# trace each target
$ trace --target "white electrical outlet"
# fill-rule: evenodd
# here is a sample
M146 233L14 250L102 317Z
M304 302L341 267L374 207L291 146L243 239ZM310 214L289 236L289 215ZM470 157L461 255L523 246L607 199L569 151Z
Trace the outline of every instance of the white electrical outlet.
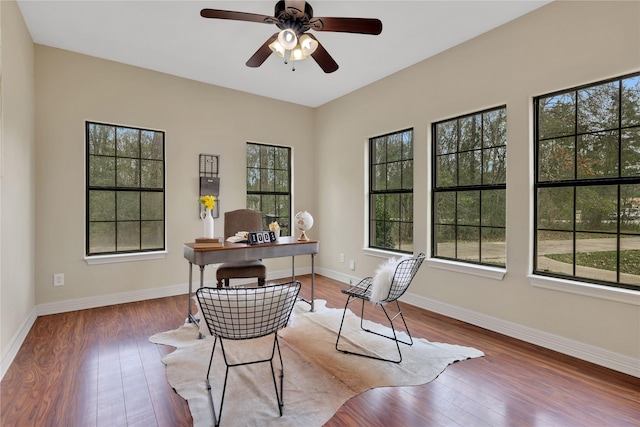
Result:
M63 286L64 284L64 274L62 273L57 273L53 275L53 286Z
M342 253L340 254L340 258L339 258L341 263L344 263L345 261L345 257L344 253Z
M350 260L349 265L350 270L355 270L355 262L354 260Z

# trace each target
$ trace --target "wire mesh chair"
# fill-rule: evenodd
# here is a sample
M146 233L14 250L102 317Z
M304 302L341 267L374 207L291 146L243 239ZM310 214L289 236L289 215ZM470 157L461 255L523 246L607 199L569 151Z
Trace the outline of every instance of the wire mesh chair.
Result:
M284 405L283 390L284 366L278 340L277 331L287 326L293 308L302 284L298 281L281 284L250 288L199 288L196 293L202 316L210 333L215 337L206 380L215 426L219 426L225 395L229 368L239 366L269 362L276 394L280 416ZM270 357L254 360L230 363L225 350L224 340L248 340L267 336L272 333L274 337ZM219 341L226 368L219 412L216 414L209 378L216 346ZM278 389L273 362L276 350L280 361L280 385Z
M345 306L335 346L338 351L345 353L396 363L402 362L402 356L399 344L413 345L413 341L400 307L398 300L406 291L425 258L425 254L422 253L412 258L400 261L396 267L390 286L388 295L380 301L373 301L376 307L381 307L391 327L393 337L365 328L363 323L365 318L365 301L371 301L371 288L373 281L373 277L366 277L357 284L349 289L340 291L348 296ZM399 359L390 359L374 355L370 353L361 353L348 350L339 347L345 317L349 304L359 299L362 303L360 317L360 328L364 331L395 341ZM404 341L399 339L393 322L399 317L410 340ZM390 315L390 308L397 310L393 316Z

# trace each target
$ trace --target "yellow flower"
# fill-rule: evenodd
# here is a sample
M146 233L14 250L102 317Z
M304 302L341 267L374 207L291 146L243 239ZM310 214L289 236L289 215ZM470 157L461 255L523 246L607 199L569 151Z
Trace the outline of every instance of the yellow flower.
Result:
M269 227L270 231L275 231L280 230L280 227L277 221L275 221L271 223L270 222Z
M206 195L201 197L200 196L199 203L202 204L205 208L206 210L210 210L214 208L216 203L215 196L210 195Z

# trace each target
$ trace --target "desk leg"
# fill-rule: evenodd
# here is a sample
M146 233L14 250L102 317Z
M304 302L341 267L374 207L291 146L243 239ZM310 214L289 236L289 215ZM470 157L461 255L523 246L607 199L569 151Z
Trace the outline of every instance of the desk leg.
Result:
M311 299L310 304L311 308L310 311L313 312L315 311L314 304L314 288L315 284L314 281L315 275L314 268L315 254L311 254L311 261L312 263L311 268L312 270L311 275L312 273L311 282Z
M193 315L192 312L191 300L192 296L192 264L193 263L189 262L189 282L188 303L188 314L187 321L190 323L196 323Z
M298 298L310 304L310 311L313 312L315 311L314 302L314 276L315 278L314 270L314 266L315 254L311 254L311 259L312 263L311 267L312 271L311 284L311 297L309 302L305 300L300 297ZM295 274L295 256L292 256L292 281L296 281Z
M199 319L195 318L192 312L192 305L191 301L193 293L192 286L192 264L190 261L189 266L189 288L188 301L189 305L188 310L188 316L187 321L194 324L199 325ZM204 266L200 266L200 287L203 287L203 278ZM199 331L198 338L202 340L203 336Z
M200 280L199 287L202 288L204 287L204 271L205 267L204 265L200 265ZM204 337L202 333L198 332L198 339L203 339ZM199 325L200 321L200 319L196 319L192 316L194 320L195 323Z

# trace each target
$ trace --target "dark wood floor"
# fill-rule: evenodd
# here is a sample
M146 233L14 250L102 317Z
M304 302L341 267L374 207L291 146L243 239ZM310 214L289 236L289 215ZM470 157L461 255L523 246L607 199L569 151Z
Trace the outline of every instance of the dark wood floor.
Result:
M485 352L486 357L452 364L434 382L418 387L395 387L370 390L348 401L326 425L336 426L640 426L640 379L622 374L534 346L405 304L403 309L413 335L435 341L472 346ZM192 422L186 402L168 386L160 356L170 352L173 348L149 343L148 337L155 333L176 328L184 321L187 307L186 295L39 317L1 383L0 426L24 427L29 426L189 426ZM316 275L316 298L325 299L328 306L339 307L345 303L339 291L344 284ZM309 297L309 276L302 276L303 296Z

